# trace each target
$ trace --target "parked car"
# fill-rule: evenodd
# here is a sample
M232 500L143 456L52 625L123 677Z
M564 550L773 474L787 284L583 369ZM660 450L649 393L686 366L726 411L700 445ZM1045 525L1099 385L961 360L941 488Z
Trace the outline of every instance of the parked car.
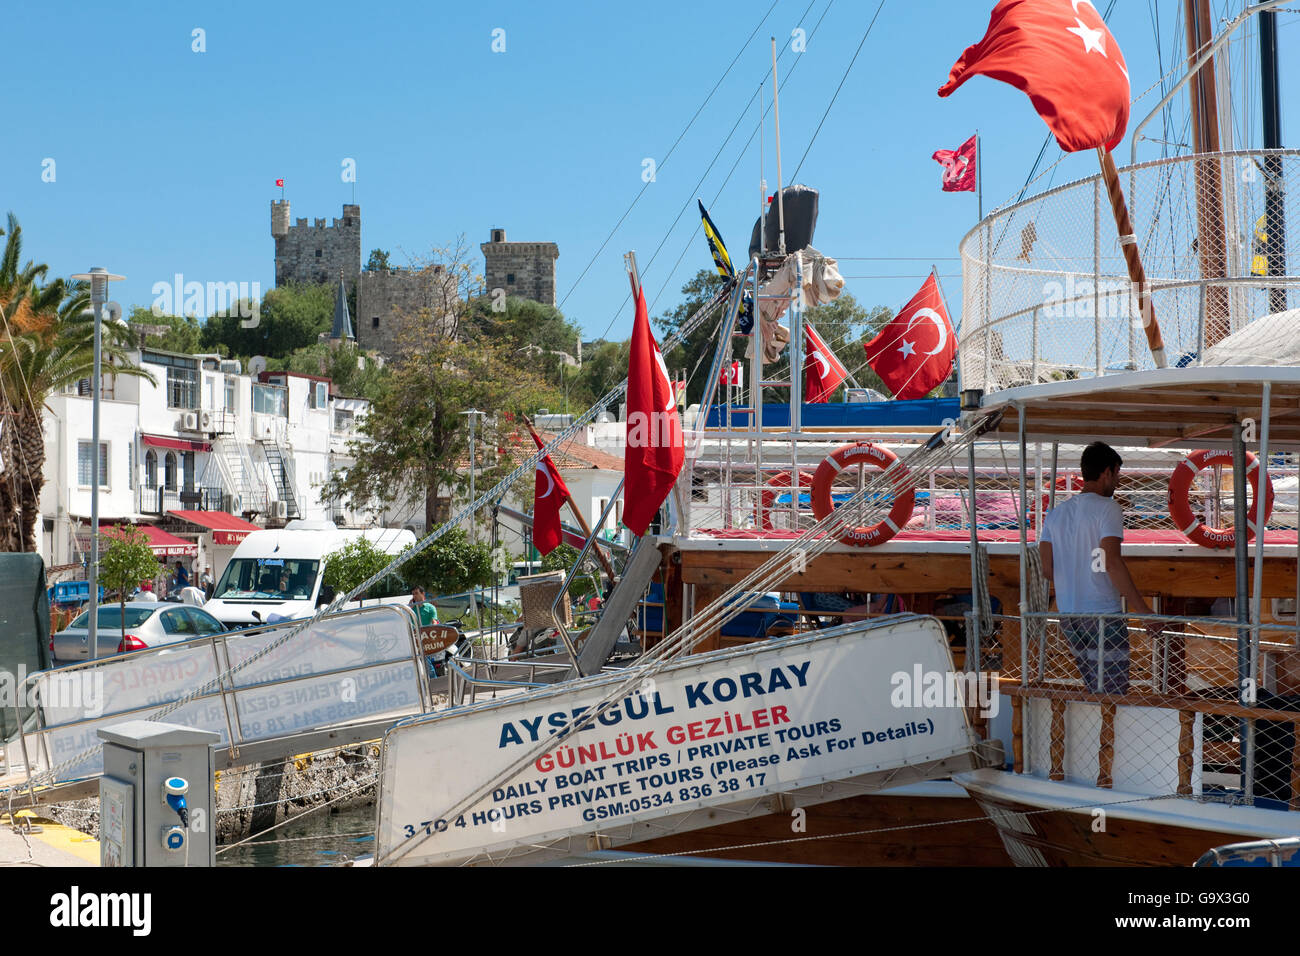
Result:
M226 630L215 617L197 606L155 601L127 601L124 608L117 603L98 606L97 657L101 658L124 652L177 643ZM50 646L53 657L59 664L89 660L89 609L72 621L67 628L53 635Z

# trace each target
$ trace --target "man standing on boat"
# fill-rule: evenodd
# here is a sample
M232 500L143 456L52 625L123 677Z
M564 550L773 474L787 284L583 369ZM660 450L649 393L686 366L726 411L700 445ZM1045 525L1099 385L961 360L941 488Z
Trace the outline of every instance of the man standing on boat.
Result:
M1101 658L1102 676L1098 679L1098 619L1094 615L1119 615L1122 610L1121 598L1127 599L1129 613L1153 613L1135 586L1121 553L1123 533L1122 509L1114 499L1122 460L1113 448L1099 441L1086 447L1081 458L1082 492L1050 510L1044 520L1039 546L1044 579L1055 586L1062 627L1087 690L1125 695L1129 684L1130 652L1126 622L1119 618L1107 620Z

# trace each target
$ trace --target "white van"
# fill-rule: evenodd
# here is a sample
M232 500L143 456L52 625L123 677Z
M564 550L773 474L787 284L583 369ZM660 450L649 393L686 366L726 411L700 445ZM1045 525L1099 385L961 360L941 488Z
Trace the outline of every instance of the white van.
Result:
M397 529L340 529L329 521L293 520L282 529L261 530L250 533L238 547L213 590L213 598L204 604L204 609L230 628L247 627L276 620L310 617L322 602L321 596L325 556L363 536L388 554L395 555L416 541L413 531Z

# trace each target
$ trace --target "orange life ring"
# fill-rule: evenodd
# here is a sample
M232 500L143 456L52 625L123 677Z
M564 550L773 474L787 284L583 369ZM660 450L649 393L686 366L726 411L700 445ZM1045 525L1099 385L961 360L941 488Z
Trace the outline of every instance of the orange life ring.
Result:
M1190 489L1196 474L1207 466L1222 465L1233 466L1233 456L1229 450L1199 450L1190 454L1173 469L1168 486L1168 505L1170 515L1176 527L1192 542L1201 546L1214 549L1229 548L1235 546L1235 530L1212 528L1194 515L1190 502ZM1258 515L1260 501L1258 460L1254 454L1247 452L1246 472L1254 498L1254 507L1248 510L1247 541L1252 540L1256 532L1256 523L1250 517L1251 512ZM1274 494L1271 478L1267 481L1263 505L1264 516L1261 523L1266 523L1273 510Z
M1071 474L1060 476L1055 480L1054 484L1057 491L1077 492L1082 490L1084 483L1080 475ZM1041 497L1041 509L1045 518L1051 503L1051 496L1049 491L1043 491ZM1028 517L1028 527L1034 527L1036 523L1036 510L1031 508Z
M814 515L820 521L834 512L835 506L832 497L832 488L836 475L845 468L853 465L868 464L884 470L897 461L898 457L885 448L864 442L842 446L820 463L813 477L813 491L812 500ZM914 509L914 490L909 489L896 497L889 515L875 526L850 528L838 536L841 542L855 546L875 546L887 541L906 525ZM907 468L903 466L896 474L907 475Z
M778 494L777 489L790 489L792 478L790 471L782 471L772 476L767 482L760 495L760 499L756 506L756 521L763 531L775 531L770 514ZM798 471L797 484L798 488L812 488L813 477L810 473L803 471Z

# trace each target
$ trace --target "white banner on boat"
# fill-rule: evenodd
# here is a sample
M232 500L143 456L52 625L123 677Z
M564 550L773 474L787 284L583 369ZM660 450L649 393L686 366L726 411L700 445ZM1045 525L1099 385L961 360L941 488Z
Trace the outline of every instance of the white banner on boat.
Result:
M553 690L407 721L388 732L383 750L376 853L378 862L405 865L463 862L484 853L542 845L646 821L686 815L697 809L752 801L755 797L831 781L878 775L881 782L899 768L934 762L971 750L973 743L965 709L901 691L898 675L951 674L952 661L943 627L933 618L911 617L749 645L743 649L686 657L621 699L588 728L572 735L564 729L628 677L606 674ZM549 739L556 745L466 812L447 820L443 815L538 744ZM693 827L717 823L696 814Z

